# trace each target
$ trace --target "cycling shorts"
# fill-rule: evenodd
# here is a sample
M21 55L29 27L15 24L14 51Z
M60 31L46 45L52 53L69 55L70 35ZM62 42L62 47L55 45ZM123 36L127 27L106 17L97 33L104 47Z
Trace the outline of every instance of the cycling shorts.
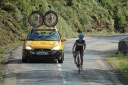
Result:
M80 56L83 57L84 55L84 51L83 50L79 50L75 49L75 53L76 52L80 51Z

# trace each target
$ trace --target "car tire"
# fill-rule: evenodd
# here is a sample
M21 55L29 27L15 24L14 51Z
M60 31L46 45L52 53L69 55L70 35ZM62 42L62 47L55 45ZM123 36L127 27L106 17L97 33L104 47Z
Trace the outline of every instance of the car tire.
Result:
M63 63L63 62L62 58L61 60L58 60L58 63Z
M27 62L27 59L22 59L22 62L25 63Z
M61 60L58 60L58 63L63 63L64 59L64 52L61 57Z

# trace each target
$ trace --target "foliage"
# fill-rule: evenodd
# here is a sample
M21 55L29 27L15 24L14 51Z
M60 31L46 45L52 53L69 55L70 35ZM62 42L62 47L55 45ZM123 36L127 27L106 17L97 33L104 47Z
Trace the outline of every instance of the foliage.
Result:
M118 72L125 81L126 83L126 85L128 84L128 80L127 82L128 78L128 74L127 76L128 72L128 56L124 56L124 55L120 53L117 55L113 55L106 58L108 63L110 63L112 67L117 71L115 72Z
M21 37L23 34L27 34L27 33L31 27L28 22L28 17L31 12L35 10L40 10L44 15L45 13L45 12L49 10L48 5L51 5L53 10L59 15L59 21L57 25L57 27L63 37L73 37L77 36L77 30L79 29L83 31L84 33L88 34L93 32L97 33L106 32L110 33L111 32L115 32L115 30L122 32L123 29L128 26L128 9L127 11L128 5L128 1L126 0L101 0L53 0L55 1L47 0L12 0L10 3L10 0L0 0L1 3L0 8L0 29L2 30L1 35L6 36L7 40L6 42L2 41L0 41L0 45L2 45L12 41L15 36ZM11 36L7 36L8 33Z

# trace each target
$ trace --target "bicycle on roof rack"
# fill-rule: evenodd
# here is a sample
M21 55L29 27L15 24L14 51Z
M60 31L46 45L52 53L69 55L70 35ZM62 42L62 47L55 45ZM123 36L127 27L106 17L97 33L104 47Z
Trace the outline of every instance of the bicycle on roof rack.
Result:
M54 27L58 22L58 16L56 12L52 10L51 11L51 7L50 5L48 6L50 9L50 10L49 10L43 15L44 14L40 11L39 10L35 11L34 11L29 15L28 20L29 24L33 27L39 27L44 24L45 25L48 27Z

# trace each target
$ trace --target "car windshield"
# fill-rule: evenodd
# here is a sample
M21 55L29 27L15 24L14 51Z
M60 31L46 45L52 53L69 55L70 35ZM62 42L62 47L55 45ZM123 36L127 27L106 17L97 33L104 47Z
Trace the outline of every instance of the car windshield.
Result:
M59 36L57 31L56 30L52 30L44 29L42 30L31 30L27 38L27 40L49 40L58 41L59 40Z

